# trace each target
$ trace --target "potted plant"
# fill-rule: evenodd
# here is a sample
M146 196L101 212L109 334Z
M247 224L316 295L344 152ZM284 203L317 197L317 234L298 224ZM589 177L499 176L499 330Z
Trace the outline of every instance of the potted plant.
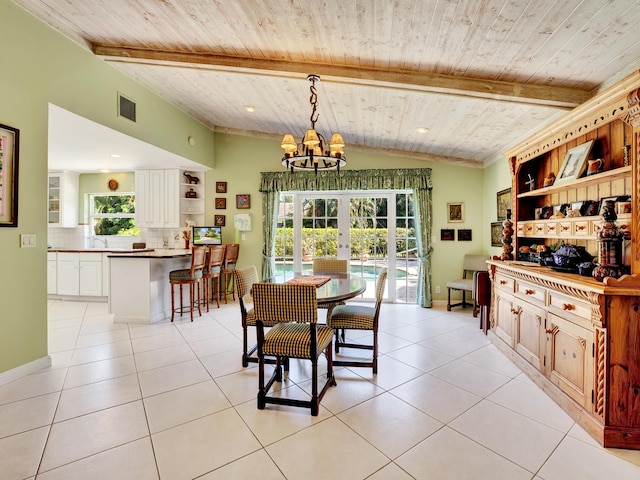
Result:
M306 262L308 262L312 260L313 256L313 240L310 238L304 238L302 241L302 260Z

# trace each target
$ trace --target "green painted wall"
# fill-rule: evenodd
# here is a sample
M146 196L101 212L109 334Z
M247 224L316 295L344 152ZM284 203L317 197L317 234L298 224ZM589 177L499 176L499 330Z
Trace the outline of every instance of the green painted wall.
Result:
M3 39L12 39L3 50L0 80L0 123L20 129L19 198L18 228L0 228L0 373L47 356L46 240L47 236L46 204L47 188L47 127L49 102L114 129L205 165L213 167L213 134L205 127L79 46L45 25L11 2L3 1L0 5L0 29ZM137 125L116 117L117 91L137 102L139 115ZM20 249L20 234L36 234L37 248ZM190 135L197 139L195 147L189 146L187 140Z

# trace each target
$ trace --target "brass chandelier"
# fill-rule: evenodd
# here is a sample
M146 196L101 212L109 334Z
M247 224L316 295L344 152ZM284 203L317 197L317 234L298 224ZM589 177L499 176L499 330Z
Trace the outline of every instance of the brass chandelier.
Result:
M319 116L317 109L318 102L316 88L316 84L321 78L317 75L311 74L306 78L311 82L310 93L310 102L312 109L310 118L311 128L307 130L300 144L296 142L292 134L285 134L280 145L285 151L282 161L282 165L291 170L308 171L312 170L317 174L318 170L338 170L346 164L346 158L344 154L344 141L340 133L333 133L328 146L325 137L314 129Z

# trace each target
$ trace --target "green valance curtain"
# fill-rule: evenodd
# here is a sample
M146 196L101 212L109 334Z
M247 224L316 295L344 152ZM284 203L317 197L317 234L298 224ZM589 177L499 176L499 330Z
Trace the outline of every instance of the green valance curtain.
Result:
M432 188L431 169L378 169L335 171L326 171L315 173L282 171L276 172L262 172L260 190L262 194L264 235L262 276L266 278L273 276L275 269L274 246L280 193L287 191L407 190L412 190L416 217L418 257L419 255L419 277L417 289L417 303L424 307L432 307L431 284L431 264L430 260L432 252L430 241L432 225L432 203L431 192Z

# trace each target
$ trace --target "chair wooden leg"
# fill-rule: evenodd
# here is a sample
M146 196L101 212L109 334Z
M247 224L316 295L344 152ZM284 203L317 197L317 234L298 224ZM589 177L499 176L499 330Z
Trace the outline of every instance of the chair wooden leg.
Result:
M312 363L312 387L311 410L311 416L317 416L319 412L318 387L318 358L314 358L316 359L311 359Z
M447 311L451 311L451 290L452 289L448 288L448 295L447 308L446 306Z
M174 294L175 286L171 283L170 282L171 296L171 322L175 321L174 320L175 308L175 303Z

